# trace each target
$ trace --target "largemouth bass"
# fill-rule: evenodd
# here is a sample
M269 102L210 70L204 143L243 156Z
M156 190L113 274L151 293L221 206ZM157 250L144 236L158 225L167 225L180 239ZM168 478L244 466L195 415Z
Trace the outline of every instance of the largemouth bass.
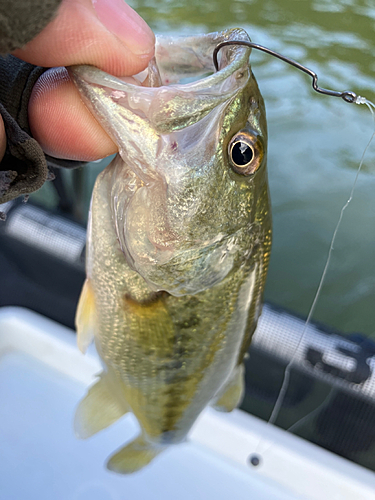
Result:
M79 346L83 353L93 338L104 368L98 382L92 387L77 409L75 425L77 435L86 438L108 426L128 412L135 414L142 433L109 459L108 468L121 473L131 473L143 467L168 446L183 441L202 410L209 404L221 411L231 411L240 403L243 393L243 360L261 312L263 292L271 247L271 220L266 167L267 132L264 104L249 64L250 48L235 46L221 49L219 71L214 72L212 53L217 44L225 40L249 40L246 31L235 29L219 33L183 38L158 37L155 57L150 63L146 74L132 78L118 79L90 66L74 66L70 71L85 103L119 147L119 154L97 179L92 197L88 228L87 257L87 277L78 306L76 320Z

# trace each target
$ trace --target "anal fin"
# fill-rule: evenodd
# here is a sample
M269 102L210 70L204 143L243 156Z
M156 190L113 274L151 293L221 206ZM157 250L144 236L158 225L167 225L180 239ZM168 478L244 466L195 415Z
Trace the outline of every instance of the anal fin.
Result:
M234 369L232 374L229 380L219 393L211 404L212 407L218 411L229 412L236 408L241 402L243 397L244 391L244 365L240 364Z
M133 441L112 456L107 463L107 468L112 471L122 474L130 474L139 470L148 464L161 452L166 448L159 446L154 446L146 441L143 435L140 435Z
M74 422L75 433L78 438L85 439L93 435L114 423L125 414L131 410L122 396L118 392L113 390L111 381L109 379L110 375L104 371L100 377L99 381L97 382L89 389L87 394L79 404L76 411Z
M95 302L93 290L89 279L87 278L83 286L79 300L75 320L77 335L77 343L78 347L82 353L85 353L88 347L94 338L95 318Z

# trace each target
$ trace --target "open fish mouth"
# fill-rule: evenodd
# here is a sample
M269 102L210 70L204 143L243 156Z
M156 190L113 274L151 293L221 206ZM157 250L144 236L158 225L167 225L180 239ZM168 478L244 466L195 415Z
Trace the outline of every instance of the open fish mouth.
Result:
M247 33L239 28L202 36L181 38L157 37L155 59L150 62L147 72L130 78L119 79L90 66L71 67L71 74L86 104L119 147L119 155L112 168L110 196L114 223L119 243L130 267L142 276L153 289L166 291L174 295L195 294L210 287L223 280L233 267L240 240L235 223L220 236L223 220L203 221L201 214L208 213L207 200L214 200L232 184L226 173L230 167L225 164L223 143L226 139L222 132L223 122L229 106L249 83L251 76L248 61L250 50L245 47L225 47L220 54L219 71L215 71L212 54L218 43L228 40L249 40Z

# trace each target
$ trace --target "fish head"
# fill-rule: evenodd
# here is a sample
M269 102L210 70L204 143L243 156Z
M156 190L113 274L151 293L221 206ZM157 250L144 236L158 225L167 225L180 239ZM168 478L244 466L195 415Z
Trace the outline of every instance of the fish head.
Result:
M116 78L92 67L78 66L69 70L88 107L119 147L119 155L104 175L111 175L111 191L108 198L112 208L112 219L120 246L130 266L140 274L154 290L164 290L176 296L201 292L224 280L229 273L247 261L260 237L260 219L269 213L266 170L267 135L264 104L249 64L250 48L242 46L226 46L220 52L219 71L214 72L212 53L218 43L228 40L250 40L244 30L236 29L207 35L182 38L158 37L155 57L149 65L147 74L125 79Z

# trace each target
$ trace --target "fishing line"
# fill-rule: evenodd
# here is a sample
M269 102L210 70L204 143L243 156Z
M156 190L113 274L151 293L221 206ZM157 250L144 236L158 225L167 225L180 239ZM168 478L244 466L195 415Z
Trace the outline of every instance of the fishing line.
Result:
M364 160L366 154L375 135L375 114L373 110L375 107L374 103L361 96L357 96L354 102L357 104L365 104L371 112L374 124L374 130L362 154L349 197L341 210L340 215L333 234L327 258L314 299L311 306L302 332L292 357L285 368L282 385L278 396L269 419L266 425L274 424L279 414L284 401L287 390L289 385L291 369L295 360L298 350L306 334L307 328L310 323L327 274L337 234L343 218L344 213L353 198L354 192ZM271 449L272 443L265 449L261 453L260 448L264 438L260 438L259 442L256 448L255 455L250 456L250 463L258 454L263 455ZM325 399L316 409L309 413L290 427L288 431L301 422L317 412L325 402Z
M293 432L299 427L315 417L324 408L328 406L328 403L331 397L335 391L335 387L331 386L330 390L319 405L304 416L302 417L286 429L289 432Z
M331 259L337 234L343 218L344 212L352 200L357 181L362 167L365 155L375 135L375 128L364 150L359 164L354 182L348 199L341 210L339 218L333 234L327 258L320 281L311 306L300 338L296 347L293 355L286 368L283 383L277 400L269 420L269 423L274 423L279 413L280 407L282 405L289 380L290 374L290 369L295 359L297 353L312 317L324 283ZM359 97L362 101L357 104L366 104L372 114L374 121L374 128L375 126L375 116L371 106L375 108L375 105L364 98Z
M375 135L375 104L363 97L358 96L352 91L339 92L321 88L317 84L318 78L315 72L295 61L261 45L252 42L240 41L226 41L217 45L213 53L213 60L216 71L219 71L218 57L218 53L222 47L233 45L242 45L257 49L267 53L297 68L312 77L312 87L316 92L336 97L340 97L348 103L365 104L371 112L374 124L374 130L362 154L349 197L342 209L332 237L325 265L311 306L300 337L294 352L285 369L282 384L277 398L269 419L267 425L274 424L278 417L286 395L289 384L291 369L299 349L306 334L307 328L310 323L328 271L337 234L343 218L344 212L352 200L364 159L368 149ZM291 430L316 414L320 411L331 391L319 406L300 419L287 430ZM261 456L259 456L261 445L264 439L261 437L254 453L249 458L250 463L254 466L258 466L261 460ZM272 446L272 442L261 454L266 453Z

